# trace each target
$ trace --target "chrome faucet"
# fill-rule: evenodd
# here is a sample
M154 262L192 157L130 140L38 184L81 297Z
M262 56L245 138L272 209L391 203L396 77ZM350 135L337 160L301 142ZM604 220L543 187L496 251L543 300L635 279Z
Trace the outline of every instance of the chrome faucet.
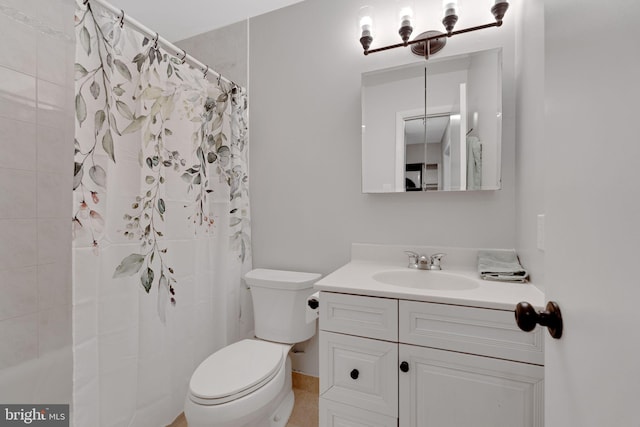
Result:
M442 270L441 266L440 261L446 254L442 253L438 253L430 256L422 255L412 251L404 251L409 257L409 261L408 268L414 269L429 270Z
M430 266L429 264L430 262L429 258L425 255L420 255L418 258L418 269L423 270L428 270Z

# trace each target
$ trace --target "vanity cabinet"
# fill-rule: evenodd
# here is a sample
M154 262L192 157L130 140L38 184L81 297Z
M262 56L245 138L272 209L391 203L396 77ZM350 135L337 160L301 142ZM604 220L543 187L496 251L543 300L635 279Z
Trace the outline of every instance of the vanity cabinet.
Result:
M531 333L520 332L515 323L513 311L335 293L322 291L320 297L320 427L348 426L453 427L543 427L543 363L544 357L542 327Z

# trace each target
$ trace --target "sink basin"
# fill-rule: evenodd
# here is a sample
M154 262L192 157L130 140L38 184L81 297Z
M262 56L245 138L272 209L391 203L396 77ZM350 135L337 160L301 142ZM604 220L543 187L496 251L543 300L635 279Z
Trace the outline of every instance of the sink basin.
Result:
M415 270L402 270L404 271L393 270L376 273L371 278L381 283L395 286L421 289L444 290L470 290L478 287L478 283L474 280L460 275L437 271Z

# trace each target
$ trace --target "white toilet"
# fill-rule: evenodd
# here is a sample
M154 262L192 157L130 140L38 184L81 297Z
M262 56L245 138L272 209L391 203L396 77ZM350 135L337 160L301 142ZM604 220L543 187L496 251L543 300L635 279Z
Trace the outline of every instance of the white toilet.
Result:
M230 345L214 353L201 363L191 377L184 410L189 427L284 427L291 413L294 402L291 380L291 363L288 354L293 344L307 340L315 334L316 321L305 322L306 298L313 293L313 284L320 278L320 274L263 269L254 269L245 275L245 280L251 291L254 309L256 339L246 339Z

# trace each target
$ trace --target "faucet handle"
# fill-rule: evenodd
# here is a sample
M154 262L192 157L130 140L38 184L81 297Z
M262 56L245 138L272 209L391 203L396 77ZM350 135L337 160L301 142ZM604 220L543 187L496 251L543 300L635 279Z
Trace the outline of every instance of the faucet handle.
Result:
M440 262L442 258L447 255L444 253L437 253L430 256L430 265L429 269L432 270L441 270L441 267Z
M415 252L411 251L406 250L408 251L404 251L409 257L409 261L408 268L418 268L418 260L419 256L420 255Z

